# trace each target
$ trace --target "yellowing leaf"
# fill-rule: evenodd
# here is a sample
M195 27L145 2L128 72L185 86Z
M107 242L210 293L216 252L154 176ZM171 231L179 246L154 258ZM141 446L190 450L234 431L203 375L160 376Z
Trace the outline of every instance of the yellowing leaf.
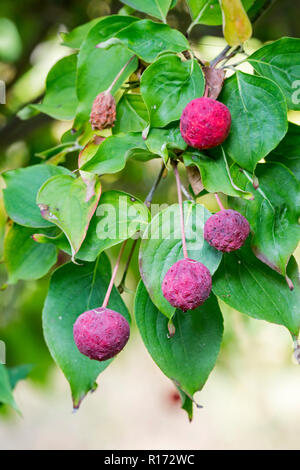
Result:
M230 46L235 46L243 43L247 40L252 36L252 26L250 21L241 1L242 0L219 0L222 12L223 20L223 32L225 39Z

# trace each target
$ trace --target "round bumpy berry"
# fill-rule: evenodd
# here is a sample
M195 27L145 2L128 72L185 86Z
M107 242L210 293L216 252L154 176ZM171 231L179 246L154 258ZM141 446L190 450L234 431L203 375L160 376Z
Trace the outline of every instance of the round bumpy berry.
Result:
M184 109L181 116L180 123L181 134L186 143L192 147L200 149L208 149L220 145L227 137L230 129L231 121L231 117L229 109L224 104L211 98L203 97L192 100Z
M171 305L184 311L192 310L203 304L208 297L211 291L212 283L211 275L207 267L201 263L191 259L183 259L178 261L169 269L164 278L162 285L162 290L164 297L168 300Z
M223 210L213 215L206 221L204 229L204 238L210 245L223 252L230 252L241 248L248 236L250 231L250 227L247 219L238 212L230 209L226 210Z
M102 129L113 127L116 119L116 105L114 97L110 93L102 92L95 99L93 104L91 113L90 117L90 121L94 130L104 130Z
M100 361L104 361L117 355L124 347L129 339L130 329L128 322L121 314L112 310L105 308L98 308L85 312L79 316L74 325L73 330L74 340L80 352L92 359Z

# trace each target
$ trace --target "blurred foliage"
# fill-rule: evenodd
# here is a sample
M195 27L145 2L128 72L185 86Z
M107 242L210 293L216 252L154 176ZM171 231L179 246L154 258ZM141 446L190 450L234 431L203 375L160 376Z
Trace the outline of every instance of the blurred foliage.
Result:
M45 0L41 2L37 0L1 0L0 9L0 79L6 82L7 100L6 105L0 105L0 171L40 163L40 158L35 155L58 144L62 135L69 129L70 124L56 122L47 116L41 114L24 121L14 114L32 100L38 103L43 95L45 79L48 71L59 58L70 53L70 49L59 46L62 41L60 34L94 18L118 12L123 7L117 0ZM32 364L31 378L42 383L45 379L52 361L43 339L41 323L41 312L49 281L48 277L39 281L25 283L21 282L0 292L0 339L6 342L8 367L14 367L23 364ZM298 5L294 0L287 0L284 2L276 1L271 10L258 21L254 29L254 38L248 48L253 51L261 41L273 40L286 35L299 36ZM108 175L103 178L103 190L114 187L118 179L118 189L133 193L138 197L142 198L155 176L159 162L155 161L140 165L130 160L123 172L117 175ZM199 25L193 29L192 40L199 45L199 51L205 51L207 57L215 57L224 45L221 27L211 27ZM250 321L246 316L237 316L223 305L222 309L226 316L231 315L233 322L227 322L220 364L225 367L224 354L234 355L242 346L234 331L248 328ZM168 14L168 23L184 32L189 27L190 19L185 3L180 0L175 9ZM165 200L176 201L172 176L167 176L167 183L158 189L153 202L162 204ZM0 256L1 258L6 219L2 199L0 197ZM135 289L138 278L138 270L137 263L133 263L128 279L128 289ZM76 168L77 153L68 154L66 166L71 170ZM5 285L6 280L4 272L0 264L0 286ZM132 305L132 295L125 293L125 300ZM116 256L118 246L111 250L112 257Z

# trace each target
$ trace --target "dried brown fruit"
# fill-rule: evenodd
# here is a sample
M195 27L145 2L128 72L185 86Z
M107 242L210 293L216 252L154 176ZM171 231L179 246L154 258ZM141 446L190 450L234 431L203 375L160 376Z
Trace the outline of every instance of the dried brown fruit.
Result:
M102 129L113 127L116 119L116 105L114 97L110 93L106 92L103 92L98 95L94 101L90 117L90 121L94 130L104 130Z

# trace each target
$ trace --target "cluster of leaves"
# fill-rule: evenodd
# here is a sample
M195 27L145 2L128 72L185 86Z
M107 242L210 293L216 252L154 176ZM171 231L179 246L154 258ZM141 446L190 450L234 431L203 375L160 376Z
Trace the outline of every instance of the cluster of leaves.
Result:
M225 80L219 100L228 106L232 116L232 127L228 138L222 147L202 152L187 147L180 134L179 121L183 108L193 99L204 95L205 77L201 62L196 57L186 36L166 25L166 15L176 2L169 0L130 0L123 3L154 18L150 20L122 14L98 19L77 28L63 37L63 46L70 48L71 53L57 63L48 74L44 102L29 106L32 112L43 112L56 119L73 121L72 129L63 136L60 145L42 154L44 163L4 173L4 201L9 220L5 241L4 257L9 283L43 277L56 264L59 249L71 256L71 260L53 272L43 315L44 334L50 352L70 383L74 404L77 408L87 392L94 389L97 376L112 362L97 363L80 354L73 341L72 326L82 312L101 305L110 279L110 263L104 251L139 232L144 233L139 252L141 280L136 292L135 318L145 344L154 361L179 389L184 409L192 418L193 394L202 388L215 364L222 340L223 321L218 298L246 315L285 326L296 339L300 326L299 300L300 294L297 266L292 255L298 243L300 206L299 185L300 127L287 122L287 109L300 110L300 101L292 98L293 86L300 67L300 39L284 38L263 47L247 58L256 73L250 74L237 71ZM121 172L129 159L144 162L156 158L167 166L170 158L179 158L189 171L192 167L201 177L201 188L193 194L196 199L184 202L185 228L191 257L204 263L213 275L213 293L203 306L186 314L171 307L162 294L161 282L170 266L183 257L177 204L173 205L151 218L147 207L134 195L111 190L101 193L101 175ZM203 229L210 212L196 201L205 192L221 192L228 196L228 206L238 210L247 217L251 226L251 239L239 252L222 255L203 239ZM95 96L109 88L123 68L111 91L117 102L117 120L112 132L93 131L88 120ZM219 1L187 0L193 22L214 25L222 23ZM115 208L117 230L108 223L104 235L98 231L105 225L105 216L99 211L106 203ZM116 288L112 294L109 306L129 319L129 313ZM78 175L61 165L68 153L78 150ZM255 15L258 1L244 0L244 8ZM175 329L174 337L168 338L170 323ZM0 384L8 384L8 376L3 374ZM126 200L126 208L119 203Z

